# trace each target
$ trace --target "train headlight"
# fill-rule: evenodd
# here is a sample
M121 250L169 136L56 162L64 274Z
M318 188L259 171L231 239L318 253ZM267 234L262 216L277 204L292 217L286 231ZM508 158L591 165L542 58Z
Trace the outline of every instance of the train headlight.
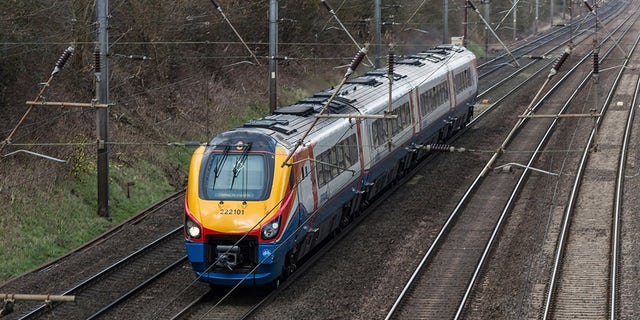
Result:
M278 233L280 225L280 217L278 217L278 218L265 224L262 229L262 238L266 240L268 240L274 238Z
M198 224L187 217L186 219L185 226L185 230L188 235L192 238L197 239L201 236L202 232L201 228Z

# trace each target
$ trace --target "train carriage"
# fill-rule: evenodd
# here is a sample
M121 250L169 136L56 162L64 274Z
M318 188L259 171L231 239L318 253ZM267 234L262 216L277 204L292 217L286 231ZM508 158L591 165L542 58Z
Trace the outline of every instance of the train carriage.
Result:
M185 233L187 253L197 276L201 281L214 285L256 285L276 282L293 272L297 262L331 234L343 227L373 198L403 174L426 154L420 146L424 144L443 142L470 120L477 91L476 57L465 48L454 46L439 46L431 50L407 57L395 63L391 92L386 69L377 69L346 82L328 107L328 113L345 116L318 119L312 127L315 117L334 93L334 89L325 90L291 105L279 108L270 115L248 122L241 127L220 134L194 152L191 162L185 204ZM389 94L392 100L391 114L396 117L367 117L374 115L383 116L389 113Z

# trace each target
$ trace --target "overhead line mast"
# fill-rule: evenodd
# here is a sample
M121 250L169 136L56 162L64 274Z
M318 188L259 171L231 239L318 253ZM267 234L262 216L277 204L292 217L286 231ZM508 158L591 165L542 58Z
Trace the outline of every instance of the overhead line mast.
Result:
M97 109L97 137L98 141L97 146L97 179L98 215L110 219L109 204L109 140L108 136L109 126L109 107ZM98 103L108 105L109 103L109 76L108 53L109 49L108 42L108 0L98 0L96 4L96 12L98 23L98 37L99 45L96 54L95 68L96 86L96 96Z

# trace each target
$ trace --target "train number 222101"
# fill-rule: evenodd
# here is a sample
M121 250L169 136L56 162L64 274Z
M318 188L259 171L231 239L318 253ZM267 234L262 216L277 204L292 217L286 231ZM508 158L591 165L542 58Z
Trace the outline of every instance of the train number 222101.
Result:
M245 210L243 209L220 209L220 210L219 214L224 215L243 215L245 214Z

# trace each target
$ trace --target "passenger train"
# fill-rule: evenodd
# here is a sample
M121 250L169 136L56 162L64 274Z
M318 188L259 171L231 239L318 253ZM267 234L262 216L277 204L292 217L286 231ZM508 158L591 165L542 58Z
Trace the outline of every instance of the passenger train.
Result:
M241 127L218 134L207 145L196 148L191 160L185 199L184 230L188 257L199 280L212 285L257 285L278 283L294 271L297 263L315 247L332 234L344 227L378 194L403 175L428 153L424 145L443 142L469 122L472 116L478 81L476 56L462 46L444 45L417 54L396 58L392 75L388 75L387 68L376 69L344 82L340 88L331 88L287 106L281 107L265 117L247 122ZM316 117L321 110L326 110L325 117ZM336 97L328 104L329 97Z

